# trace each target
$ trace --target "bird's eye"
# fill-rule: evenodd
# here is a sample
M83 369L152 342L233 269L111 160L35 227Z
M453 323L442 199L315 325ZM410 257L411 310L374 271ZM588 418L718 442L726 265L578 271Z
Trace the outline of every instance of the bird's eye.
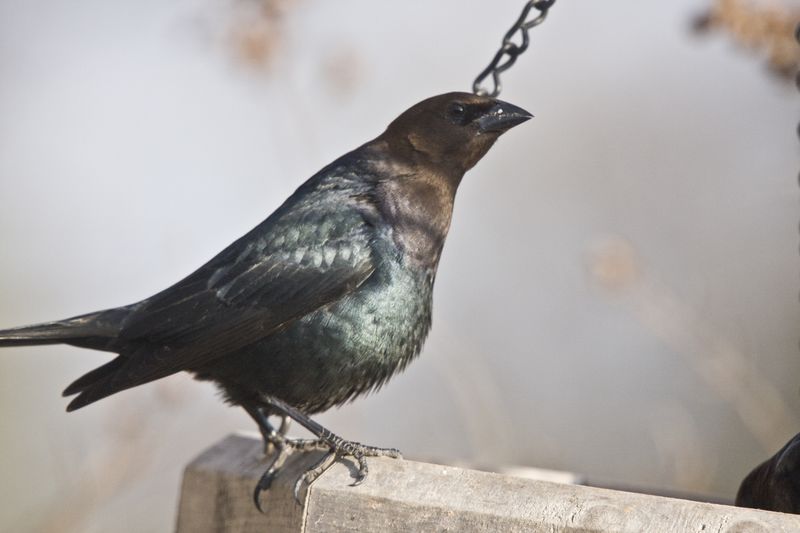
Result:
M449 117L452 121L456 123L463 124L466 116L466 109L463 104L458 103L454 103L449 106L448 113Z

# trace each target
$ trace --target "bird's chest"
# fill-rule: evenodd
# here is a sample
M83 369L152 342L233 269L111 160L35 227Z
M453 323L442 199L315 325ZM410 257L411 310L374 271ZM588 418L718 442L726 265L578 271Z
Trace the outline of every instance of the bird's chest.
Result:
M309 328L321 328L319 339L324 339L330 347L348 355L347 367L389 367L402 366L419 351L430 326L432 283L430 278L393 265L375 273L372 278L350 296L304 319Z
M414 272L395 266L378 273L350 297L323 311L321 322L331 328L329 337L337 339L337 345L351 353L356 364L403 365L419 351L430 326L432 293L432 277L420 272Z
M406 366L419 352L430 328L431 314L432 276L412 272L395 264L380 269L355 292L334 304L311 314L294 323L281 342L286 344L273 352L270 359L291 353L295 369L302 368L301 372L286 372L283 378L294 383L285 382L287 396L297 396L297 400L308 412L321 411L380 386L394 374Z

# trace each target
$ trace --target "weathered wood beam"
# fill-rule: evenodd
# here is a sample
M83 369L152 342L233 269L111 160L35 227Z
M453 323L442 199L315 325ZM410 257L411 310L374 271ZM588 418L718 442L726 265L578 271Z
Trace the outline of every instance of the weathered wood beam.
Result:
M356 465L346 460L338 462L302 494L305 504L301 506L293 501L292 488L298 476L321 457L320 453L291 456L269 491L262 495L263 515L255 509L251 496L256 482L265 468L260 439L233 434L203 453L187 467L184 477L178 520L178 533L331 532L397 531L546 532L696 532L700 533L745 532L800 532L800 516L589 487L540 481L439 465L381 458L369 459L370 473L366 482L356 487L351 486Z

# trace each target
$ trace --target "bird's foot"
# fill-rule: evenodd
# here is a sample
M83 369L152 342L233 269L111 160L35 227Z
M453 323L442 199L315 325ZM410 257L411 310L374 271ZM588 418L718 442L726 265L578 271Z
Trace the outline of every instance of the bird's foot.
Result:
M358 486L367 478L368 470L367 457L388 457L402 459L402 455L399 450L392 448L381 448L365 445L357 442L347 441L332 433L327 432L322 435L318 441L330 451L317 463L304 473L295 483L293 495L297 503L302 505L300 498L300 491L303 485L309 486L334 463L337 458L351 456L358 462L358 471L355 479L351 486Z
M254 492L254 498L257 508L261 509L259 503L260 492L269 488L277 471L292 451L299 448L303 451L326 449L328 453L300 477L295 484L293 494L298 504L303 505L299 498L301 488L312 483L334 463L337 458L349 456L354 458L358 464L358 471L352 486L360 485L368 475L367 457L382 457L403 458L397 449L387 449L364 445L360 443L344 440L313 420L296 408L273 396L262 395L263 404L270 407L273 411L294 420L315 435L318 439L288 439L274 433L269 434L269 441L277 443L278 453L276 458L259 481Z
M253 500L258 510L263 513L260 502L261 493L269 489L278 472L289 456L296 451L303 452L324 450L328 452L316 463L298 478L293 489L293 496L297 503L301 505L300 492L304 485L309 486L334 463L337 458L351 456L358 462L358 472L352 486L357 486L365 480L368 474L367 457L382 457L403 458L398 449L385 449L345 440L327 431L324 436L318 439L292 439L272 434L270 441L278 451L266 470L257 483L253 493Z
M269 439L265 439L265 455L271 455L274 448L275 455L268 467L257 483L253 493L253 498L255 505L259 511L263 513L260 503L260 496L261 492L268 490L278 472L285 462L288 457L295 451L305 452L319 450L329 450L329 445L320 439L294 439L285 437L278 432L269 435Z

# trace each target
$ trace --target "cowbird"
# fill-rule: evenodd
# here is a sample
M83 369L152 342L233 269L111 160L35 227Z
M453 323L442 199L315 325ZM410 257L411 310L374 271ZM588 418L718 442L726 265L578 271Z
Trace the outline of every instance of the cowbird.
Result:
M367 477L366 457L400 453L343 440L308 417L378 388L419 354L430 327L433 285L442 248L450 224L455 194L464 174L482 158L503 132L531 118L530 112L491 97L452 92L424 100L399 115L381 135L330 163L300 186L272 215L187 277L163 291L137 303L62 320L0 331L0 347L59 343L116 353L116 357L73 382L64 391L65 396L76 395L66 409L71 412L115 393L182 371L217 384L227 402L243 407L259 426L266 448L276 447L278 454L256 488L254 498L269 485L277 469L293 449L322 448L330 452L300 479L294 490L311 481L338 456L353 456L359 465L356 483ZM318 439L296 440L284 436L289 418L309 429ZM269 416L284 417L279 430L270 423Z
M782 448L775 455L752 470L742 482L738 491L735 502L736 506L783 512L788 513L800 514L800 434L797 434Z

